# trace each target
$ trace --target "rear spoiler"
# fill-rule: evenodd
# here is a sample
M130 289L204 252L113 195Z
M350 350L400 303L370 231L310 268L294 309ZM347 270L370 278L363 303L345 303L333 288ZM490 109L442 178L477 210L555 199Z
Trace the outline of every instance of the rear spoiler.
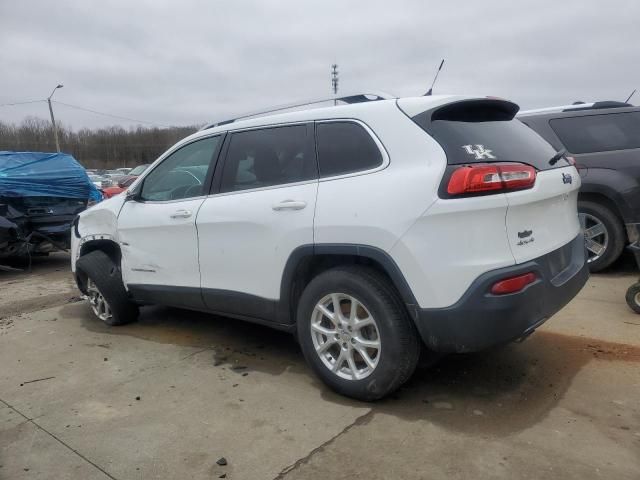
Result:
M512 120L520 109L518 105L510 101L499 99L475 99L471 100L464 100L451 103L424 112L419 116L430 115L430 121L443 120L468 122L491 121L505 121Z

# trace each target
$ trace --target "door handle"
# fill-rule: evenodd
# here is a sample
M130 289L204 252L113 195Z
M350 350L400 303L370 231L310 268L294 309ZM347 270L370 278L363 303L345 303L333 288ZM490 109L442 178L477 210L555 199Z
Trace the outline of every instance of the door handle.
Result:
M291 210L300 210L306 207L307 203L303 201L286 200L279 203L273 205L272 208L274 211Z
M172 215L171 213L170 218L174 219L183 218L187 218L191 217L192 213L190 210L186 210L182 209L175 211Z

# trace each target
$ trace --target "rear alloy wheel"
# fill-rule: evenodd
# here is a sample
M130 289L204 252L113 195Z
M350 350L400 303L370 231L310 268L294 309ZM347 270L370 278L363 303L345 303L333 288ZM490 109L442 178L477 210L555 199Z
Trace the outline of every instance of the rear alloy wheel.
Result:
M578 201L578 213L587 251L589 268L591 272L597 272L606 268L618 259L624 248L626 237L623 226L617 215L604 205L595 201Z
M325 366L339 377L349 380L357 380L365 378L374 371L378 363L382 346L377 325L373 317L359 300L352 296L340 293L333 293L322 298L317 304L313 312L311 320L311 335L316 352Z
M411 375L415 369L420 351L420 340L414 325L397 293L387 278L374 269L354 265L334 268L321 273L311 280L303 292L298 304L297 319L298 338L305 358L316 374L328 385L338 393L365 401L372 401L383 397L399 388Z

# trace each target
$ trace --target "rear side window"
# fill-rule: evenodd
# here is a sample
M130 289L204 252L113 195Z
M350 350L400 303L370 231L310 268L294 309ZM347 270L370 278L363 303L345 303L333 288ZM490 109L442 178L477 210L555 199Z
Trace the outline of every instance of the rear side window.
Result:
M323 122L316 125L318 160L321 178L367 170L380 166L384 160L377 145L369 133L359 124L352 122Z
M548 163L556 153L552 146L533 130L514 118L518 108L514 103L500 100L478 100L454 103L434 110L429 110L415 116L411 119L433 137L442 147L446 154L448 164L465 164L489 162L516 162L528 164L540 170L555 168ZM554 167L566 166L566 162L557 162Z
M550 125L568 150L576 154L640 148L640 112L629 112L627 113L618 113L562 118L550 120Z
M228 192L297 182L317 178L317 168L312 137L309 133L306 124L271 128L232 133L222 175L221 192Z

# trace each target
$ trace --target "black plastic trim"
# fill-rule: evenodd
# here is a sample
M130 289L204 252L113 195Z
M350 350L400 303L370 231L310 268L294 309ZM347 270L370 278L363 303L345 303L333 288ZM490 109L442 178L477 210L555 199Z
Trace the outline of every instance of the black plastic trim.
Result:
M281 324L276 321L275 312L279 301L260 297L240 292L215 289L202 289L195 287L139 284L128 284L128 290L132 300L139 304L146 305L161 305L188 309L226 316L265 325L281 330L289 331L293 329L293 324Z
M245 293L227 290L217 289L210 289L204 288L202 291L202 297L205 306L208 310L244 316L244 317L257 318L270 322L275 322L276 318L276 308L278 300L269 299Z
M561 248L528 262L487 272L479 276L457 302L449 307L419 310L416 325L427 347L438 352L467 352L478 351L521 338L527 335L567 304L583 287L589 276L583 237L581 233L573 240ZM491 286L500 279L535 271L538 279L519 292L505 295L494 295L490 293ZM558 261L561 257L568 261L567 266L560 272L556 271Z
M304 245L297 248L292 252L286 264L282 275L280 301L277 306L277 318L280 323L295 323L295 312L291 311L292 296L296 287L295 280L299 268L306 259L319 255L332 256L352 256L365 258L374 261L380 265L388 275L407 307L411 315L415 318L415 314L418 305L414 295L399 267L388 253L376 247L357 244L317 244L313 245Z
M288 330L295 328L295 313L292 300L296 287L296 280L299 269L304 261L319 255L328 256L353 256L369 259L379 264L390 278L413 318L417 318L418 305L414 295L399 268L388 253L376 247L354 244L311 244L298 247L291 254L285 266L282 276L279 299L269 299L241 292L217 289L163 285L129 284L128 289L133 300L141 304L156 304L196 310L219 314L272 326L277 329Z
M199 310L204 310L206 309L200 288L196 287L174 286L164 285L134 284L128 284L127 287L130 295L135 302L142 304L153 304Z

